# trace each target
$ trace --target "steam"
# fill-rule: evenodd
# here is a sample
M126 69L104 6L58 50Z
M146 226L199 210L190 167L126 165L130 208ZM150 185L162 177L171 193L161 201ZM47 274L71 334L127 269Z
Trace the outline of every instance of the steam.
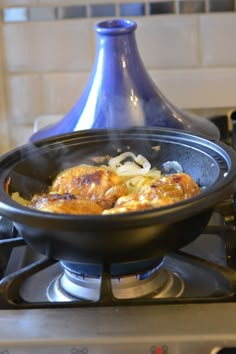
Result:
M115 158L121 154L129 155L135 163L128 162L123 169L123 173L127 169L133 168L133 173L139 173L144 174L150 171L151 165L146 156L155 156L159 155L159 151L152 150L152 145L147 138L141 146L139 140L132 138L132 131L128 130L127 131L112 129L114 130L91 130L69 133L49 138L36 142L26 144L8 153L6 159L6 180L9 179L9 194L18 192L21 197L29 200L36 194L47 193L52 182L57 175L62 171L71 167L83 164L92 165L108 165L108 160Z

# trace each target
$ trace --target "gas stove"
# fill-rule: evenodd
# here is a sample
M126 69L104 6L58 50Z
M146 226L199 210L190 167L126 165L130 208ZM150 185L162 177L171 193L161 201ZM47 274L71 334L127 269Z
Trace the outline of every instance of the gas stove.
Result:
M192 243L180 250L152 260L128 264L115 264L111 266L92 264L76 264L57 261L39 254L29 247L17 233L11 221L2 217L0 221L0 354L43 354L95 354L99 353L130 354L211 353L231 354L236 352L236 221L235 216L236 204L234 195L227 200L216 206L210 222L202 234Z
M19 237L12 237L0 241L3 250L2 259L9 253L9 258L4 270L0 288L0 306L4 309L22 309L49 308L92 307L128 305L163 304L225 301L231 300L236 286L234 270L227 266L227 254L225 244L222 238L226 237L225 232L234 234L235 226L220 226L213 223L221 216L215 213L206 231L207 234L201 235L197 240L181 250L156 260L127 264L125 266L126 272L121 273L124 265L115 264L110 270L99 269L99 265L59 262L36 253L24 243L23 239ZM2 219L2 223L8 224L6 220ZM12 227L9 221L9 227Z
M107 353L202 353L217 353L217 348L236 346L236 328L234 317L236 294L236 231L231 211L234 206L234 200L229 199L216 209L204 233L193 242L179 251L159 259L156 265L144 263L146 270L131 271L127 274L109 276L106 269L102 269L100 275L95 265L88 269L82 265L64 264L38 254L24 243L23 239L17 236L14 228L9 220L2 218L0 223L2 236L0 257L1 263L0 302L1 313L0 353Z

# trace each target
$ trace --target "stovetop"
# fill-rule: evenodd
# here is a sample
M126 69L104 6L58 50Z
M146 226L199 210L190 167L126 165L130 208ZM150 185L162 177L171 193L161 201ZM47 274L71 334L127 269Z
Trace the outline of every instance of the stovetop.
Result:
M9 354L53 353L86 354L100 353L171 354L219 353L224 354L236 353L236 239L235 198L233 196L216 207L210 222L202 235L183 249L167 255L155 266L150 267L137 274L128 274L111 278L106 269L98 276L72 272L59 262L39 254L32 250L17 233L10 220L0 217L0 353Z
M89 307L135 305L148 305L183 303L204 303L230 301L234 300L236 285L234 251L234 241L235 229L234 220L227 222L228 215L229 209L234 207L235 201L230 199L219 206L213 215L204 233L183 249L166 255L163 259L158 258L158 263L144 263L146 269L138 272L134 271L127 274L109 276L109 271L101 270L101 273L92 275L84 272L84 264L72 265L54 260L37 253L33 249L26 245L24 240L18 236L10 220L1 217L0 224L3 238L0 242L1 277L0 286L0 309L26 309L49 308Z
M229 348L236 348L236 323L235 319L236 307L236 259L235 255L236 245L235 219L232 213L235 203L232 197L217 207L207 228L195 241L179 251L166 256L160 266L150 272L151 276L157 271L163 270L173 275L177 285L173 292L168 293L169 289L162 287L160 295L145 293L134 299L118 299L108 296L112 283L122 282L122 279L106 279L100 282L100 286L105 288L101 292L102 301L94 299L90 300L79 299L74 296L61 296L55 301L50 300L50 290L64 273L60 263L36 253L17 235L10 221L2 218L0 222L2 233L0 259L2 278L0 285L0 313L1 317L0 330L0 353L48 353L72 353L139 353L230 353ZM146 281L150 274L146 271L136 281ZM86 280L86 276L81 276L81 280ZM226 347L227 351L218 351ZM95 284L100 279L94 278Z

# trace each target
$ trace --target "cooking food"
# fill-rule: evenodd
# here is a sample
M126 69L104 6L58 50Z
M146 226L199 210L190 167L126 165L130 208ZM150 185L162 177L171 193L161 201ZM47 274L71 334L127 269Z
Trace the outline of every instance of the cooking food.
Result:
M88 165L80 165L68 169L59 174L53 182L49 192L54 193L63 194L68 193L79 196L82 200L83 199L95 202L104 209L111 208L119 197L126 195L128 191L123 178L118 175L106 166L97 167Z
M200 191L198 186L188 174L182 173L178 173L164 176L162 176L159 178L148 178L144 179L143 183L140 189L137 189L137 191L129 193L124 196L119 198L116 202L114 207L108 210L104 210L102 214L111 214L120 213L138 210L141 210L165 206L191 197L199 193Z
M175 203L193 196L200 192L199 186L194 181L191 176L183 172L182 167L175 161L167 161L164 165L164 169L169 173L173 168L176 173L167 174L163 174L158 170L154 169L146 158L141 155L136 156L131 152L125 152L113 158L108 158L108 165L95 166L93 165L83 164L69 168L59 173L53 181L49 189L48 193L39 194L34 195L29 202L21 198L18 193L13 193L12 198L19 202L32 208L47 212L70 214L105 214L103 215L131 212L160 207Z
M45 212L63 213L68 214L101 214L103 210L98 204L92 201L82 199L78 196L72 194L66 193L64 194L50 193L48 194L44 194L40 196L37 195L33 197L29 205L30 206Z

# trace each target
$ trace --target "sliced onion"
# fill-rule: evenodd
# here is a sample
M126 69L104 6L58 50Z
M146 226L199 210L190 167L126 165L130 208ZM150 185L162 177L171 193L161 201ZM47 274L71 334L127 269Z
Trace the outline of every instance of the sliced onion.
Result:
M126 152L121 154L114 158L110 159L108 163L111 168L119 175L125 176L134 175L145 175L150 171L151 167L151 165L149 161L143 156L139 154L138 156L137 156L131 152ZM129 157L130 157L134 160L132 161L127 161L122 164L122 161Z
M182 173L183 171L183 169L181 165L176 161L168 161L164 163L163 162L163 167L166 172L175 171L177 173Z

